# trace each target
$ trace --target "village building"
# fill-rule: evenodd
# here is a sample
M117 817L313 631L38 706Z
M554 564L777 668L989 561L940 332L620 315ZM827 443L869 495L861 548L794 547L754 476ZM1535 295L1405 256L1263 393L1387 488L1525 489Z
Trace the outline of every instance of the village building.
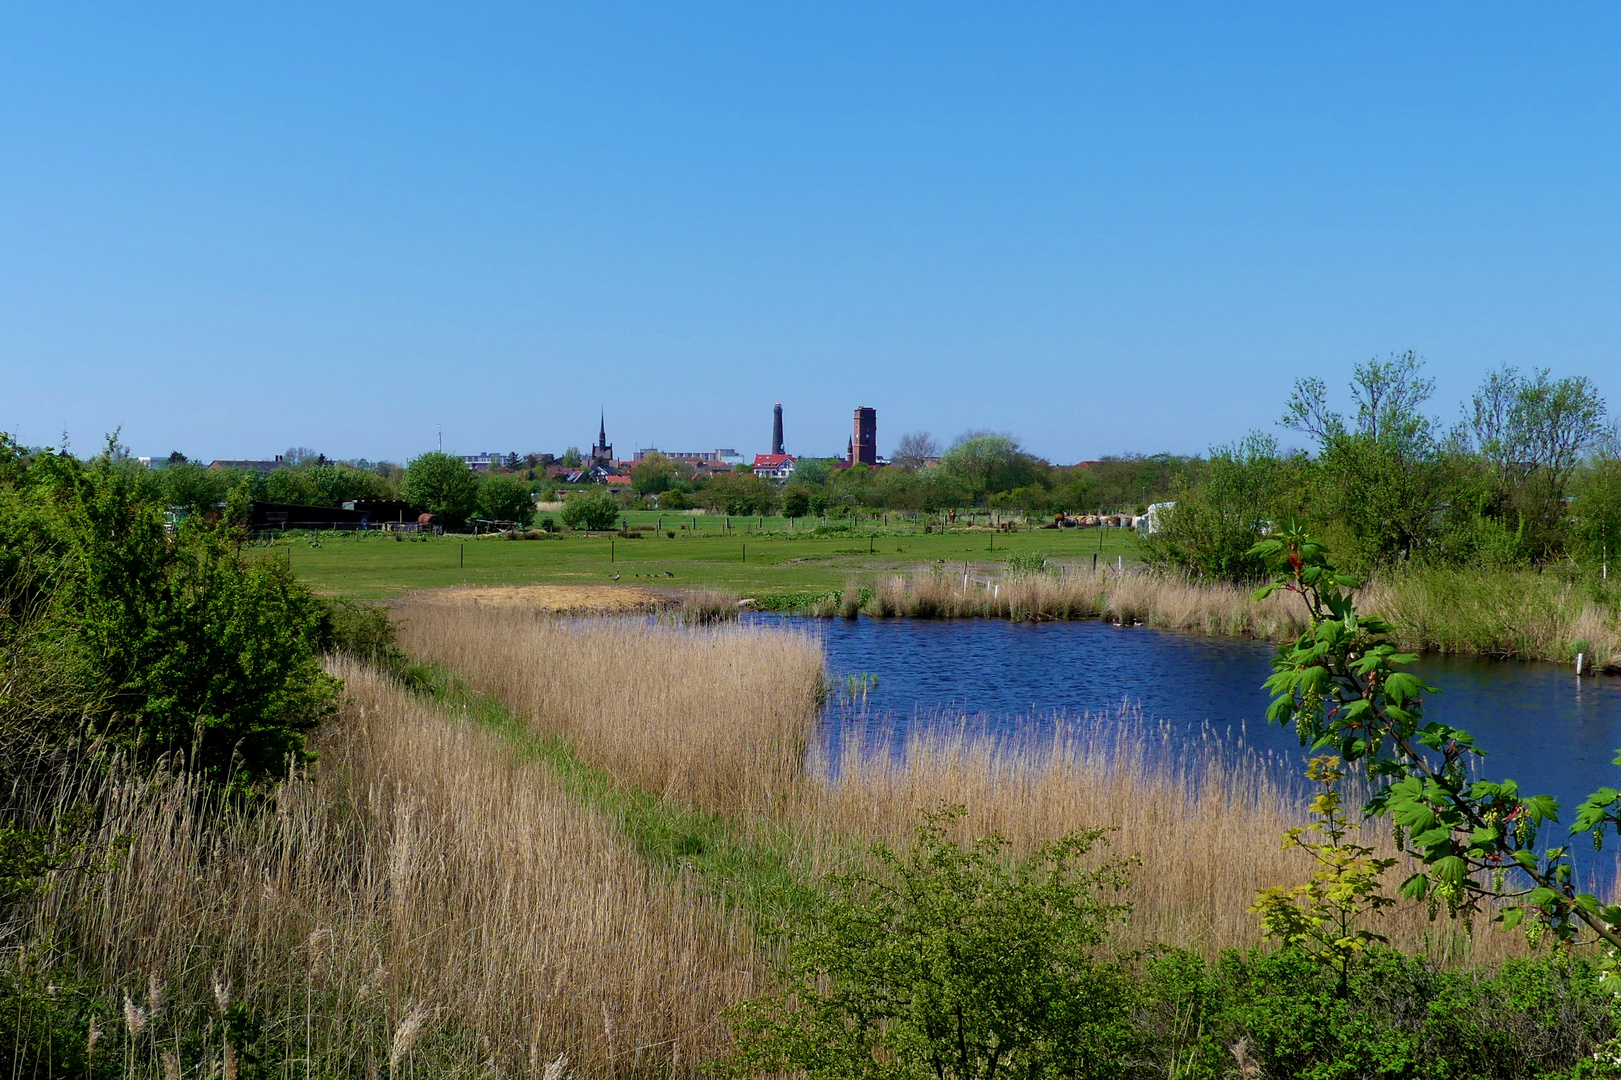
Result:
M772 481L785 481L791 478L797 461L794 456L782 453L756 454L751 468L755 476Z

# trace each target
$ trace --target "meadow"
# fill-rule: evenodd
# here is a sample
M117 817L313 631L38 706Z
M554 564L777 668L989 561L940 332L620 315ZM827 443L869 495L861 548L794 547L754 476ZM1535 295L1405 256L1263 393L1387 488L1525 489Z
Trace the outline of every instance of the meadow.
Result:
M841 591L850 578L946 565L981 575L997 571L1010 555L1039 556L1089 571L1093 561L1131 564L1137 557L1136 533L1128 529L1090 529L995 531L981 525L926 533L898 519L842 523L818 533L811 518L792 523L780 518L727 518L719 515L630 512L631 526L664 526L629 537L595 534L556 534L533 540L454 536L394 539L392 534L297 533L248 550L261 558L285 558L299 578L318 592L364 599L394 598L410 589L476 585L576 584L618 581L670 588L706 587L723 589L741 597L811 597Z

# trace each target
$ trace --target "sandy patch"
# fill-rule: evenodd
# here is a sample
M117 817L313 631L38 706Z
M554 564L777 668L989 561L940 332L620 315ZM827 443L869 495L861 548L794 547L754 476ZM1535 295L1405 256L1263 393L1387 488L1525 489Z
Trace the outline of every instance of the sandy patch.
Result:
M449 589L415 591L409 596L412 601L420 603L483 606L507 609L516 608L540 613L586 615L599 614L618 614L656 611L671 605L673 598L634 586L592 585L527 585L519 586L464 587Z

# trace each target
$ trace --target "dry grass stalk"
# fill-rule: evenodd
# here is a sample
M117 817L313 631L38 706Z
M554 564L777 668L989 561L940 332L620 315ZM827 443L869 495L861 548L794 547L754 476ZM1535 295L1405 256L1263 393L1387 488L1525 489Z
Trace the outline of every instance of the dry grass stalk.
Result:
M1307 855L1281 846L1282 832L1306 821L1305 799L1273 761L1224 749L1213 736L1190 744L1186 733L1126 711L1114 716L1059 720L1040 741L1016 746L957 727L937 724L893 752L866 753L850 737L835 769L814 770L819 779L802 786L790 813L800 828L816 832L826 848L853 834L904 843L919 820L919 811L947 803L969 808L958 833L962 841L994 831L1006 837L1015 851L1026 851L1079 828L1108 827L1112 852L1140 858L1130 895L1135 914L1123 933L1126 944L1162 943L1206 954L1261 944L1259 925L1249 906L1263 886L1301 881L1310 874ZM1479 927L1472 939L1444 915L1433 923L1420 905L1404 904L1381 918L1379 927L1396 945L1447 960L1491 961L1526 952L1522 938ZM1394 849L1385 824L1358 838L1389 855ZM1409 871L1400 865L1390 872L1390 892Z
M884 577L872 589L863 608L849 589L841 600L843 614L854 615L858 609L877 617L953 618L980 617L1036 621L1099 618L1126 624L1140 623L1161 628L1225 634L1249 634L1270 638L1296 637L1304 625L1299 612L1282 596L1255 603L1247 589L1225 584L1204 585L1177 578L1115 572L1013 575L988 580L937 570L920 575Z
M718 1012L752 987L752 948L746 928L675 885L657 884L611 824L572 802L544 767L515 763L501 738L418 703L364 669L340 665L349 692L341 722L326 736L315 778L291 778L269 812L243 815L178 778L142 783L116 779L98 791L60 791L65 803L94 799L104 811L104 839L127 834L134 844L120 868L100 878L66 876L36 912L36 941L56 933L119 994L131 1036L153 1027L160 978L167 1017L207 1017L237 1004L269 1022L289 1059L310 1057L318 1074L393 1073L410 1056L418 1073L474 1072L493 1059L505 1075L551 1076L564 1056L592 1075L682 1074L724 1045ZM149 982L147 1010L117 988ZM603 1028L604 1015L635 1038L612 1038Z
M819 721L825 666L820 644L806 634L766 633L738 626L674 627L629 620L591 623L544 620L518 611L406 603L394 608L402 648L463 675L476 690L493 695L539 733L566 738L587 761L604 769L627 786L730 815L768 805L782 797L802 767L804 750Z
M1307 628L1299 600L1282 592L1256 602L1249 587L1138 572L1052 573L984 579L938 570L881 579L867 592L864 605L853 582L837 601L824 603L821 615L936 618L980 617L1037 620L1091 618L1177 630L1288 641ZM1588 588L1551 574L1419 569L1374 579L1360 592L1363 611L1383 616L1397 626L1404 647L1422 650L1568 662L1581 650L1591 671L1621 671L1621 612L1590 597Z

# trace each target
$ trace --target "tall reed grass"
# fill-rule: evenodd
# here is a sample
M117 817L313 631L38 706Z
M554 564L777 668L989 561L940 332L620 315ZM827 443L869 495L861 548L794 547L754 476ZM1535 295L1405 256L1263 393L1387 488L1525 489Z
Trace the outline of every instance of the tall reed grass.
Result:
M516 762L499 736L418 702L363 668L339 664L348 690L341 720L323 737L318 767L285 783L272 807L235 806L180 776L141 780L119 775L85 787L61 786L52 795L62 807L89 803L100 811L100 846L128 837L131 845L118 867L100 875L64 874L22 929L36 951L56 951L101 979L106 1006L100 1054L127 1055L130 1072L232 1077L249 1053L274 1064L274 1075L524 1076L597 1075L686 1075L725 1044L719 1011L754 986L753 948L747 928L677 882L656 882L611 824L573 803L544 767Z
M945 721L893 748L871 754L853 727L831 761L811 741L821 657L813 642L794 632L749 626L691 632L644 624L517 621L483 610L456 615L437 609L406 614L402 643L461 673L541 731L581 740L595 764L633 785L774 827L795 839L791 857L806 875L846 859L863 841L904 839L919 822L919 812L945 803L967 805L963 836L997 830L1023 850L1081 827L1108 827L1115 851L1139 858L1133 938L1183 946L1208 954L1260 943L1259 923L1247 910L1261 886L1304 881L1311 871L1306 855L1281 848L1283 830L1307 822L1306 800L1288 769L1211 741L1184 747L1182 735L1129 714L1059 723L1044 740L1007 745ZM1394 941L1447 959L1488 959L1517 952L1516 940L1481 930L1472 942L1446 918L1432 925L1423 909L1406 908L1387 920ZM674 670L694 681L683 695L667 696ZM681 743L689 735L706 749L700 770ZM1367 842L1386 851L1391 839L1381 830ZM608 662L626 656L645 657L638 665Z
M818 725L824 693L824 661L819 642L804 633L758 631L736 625L671 626L635 620L599 621L542 619L523 611L405 602L394 608L402 648L462 675L477 692L492 695L539 734L568 740L586 761L605 770L628 787L728 815L752 811L781 799L801 772L806 748Z
M1091 618L1183 631L1288 640L1298 636L1308 624L1297 599L1278 592L1257 602L1250 587L1139 572L1049 573L983 578L937 570L918 574L887 576L865 590L852 581L840 597L821 602L817 614L849 617L992 618L1033 621ZM1580 651L1588 671L1621 671L1621 606L1602 586L1535 572L1410 568L1375 577L1360 592L1361 609L1392 621L1404 646L1418 650L1570 663Z
M1570 663L1578 652L1585 653L1585 666L1592 671L1621 671L1621 594L1590 582L1578 581L1553 573L1416 568L1374 579L1363 592L1364 607L1396 624L1407 646L1423 650Z
M1226 948L1247 948L1261 943L1257 918L1248 911L1261 887L1305 881L1312 869L1308 855L1280 843L1284 830L1307 822L1306 797L1294 771L1208 731L1200 733L1148 721L1133 707L1114 713L1048 721L1038 737L1014 741L985 734L983 726L938 719L903 740L874 748L848 736L828 767L814 769L790 812L795 824L831 846L854 834L897 843L910 835L922 809L961 804L969 811L956 827L959 841L998 832L1020 853L1081 828L1106 827L1112 852L1139 859L1129 897L1135 911L1121 935L1122 945L1164 944L1212 956ZM1405 903L1380 919L1377 928L1399 947L1429 954L1444 962L1489 962L1527 952L1522 938L1479 927L1472 938L1446 915L1433 922L1424 907ZM1387 823L1361 830L1354 840L1396 856ZM1389 872L1390 893L1413 867L1405 862Z
M891 575L864 592L852 584L836 608L830 604L820 613L885 617L942 618L1001 618L1030 621L1100 618L1127 625L1138 623L1162 628L1280 639L1297 636L1305 624L1302 614L1277 595L1260 602L1251 600L1251 590L1223 583L1201 584L1178 578L1126 572L1016 574L990 580L941 570L908 576Z

